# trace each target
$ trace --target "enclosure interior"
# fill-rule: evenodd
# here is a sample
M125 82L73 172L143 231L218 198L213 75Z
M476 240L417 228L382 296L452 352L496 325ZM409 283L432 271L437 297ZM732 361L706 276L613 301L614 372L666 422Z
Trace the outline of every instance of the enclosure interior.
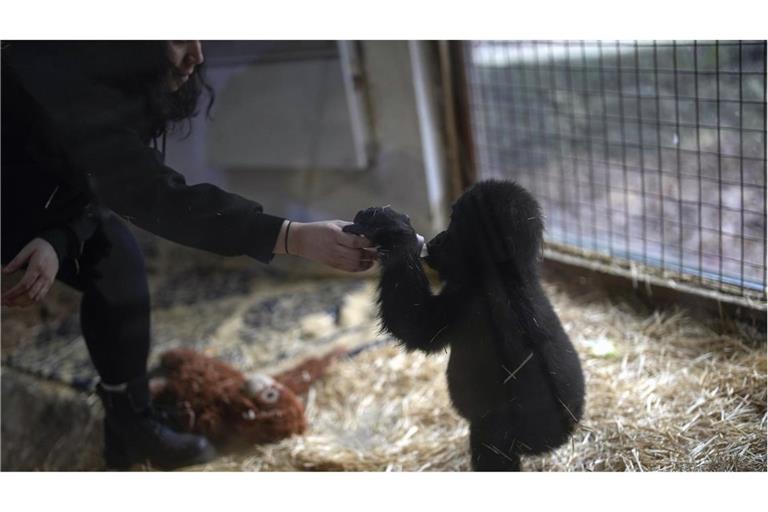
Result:
M534 41L500 42L480 41L464 45L470 112L475 143L478 178L513 178L534 191L546 210L548 239L555 246L593 258L606 258L616 267L642 264L643 272L761 301L765 300L766 91L765 41Z
M512 178L528 188L543 205L548 250L631 272L622 289L606 288L598 274L577 272L574 267L545 265L544 287L580 355L587 381L586 414L572 440L549 455L524 459L524 471L766 470L766 325L697 314L683 303L661 309L643 279L653 277L765 310L766 42L760 41L466 41L459 45L462 83L452 83L453 98L446 98L437 50L420 41L352 41L353 60L337 42L242 42L210 41L209 74L218 96L211 120L195 119L191 136L170 139L167 160L194 182L210 181L264 203L268 211L305 220L335 217L350 219L359 208L388 203L410 214L419 232L434 233L430 177L425 168L437 165L447 183L450 165L433 163L429 136L444 142L447 101L454 101L468 123L476 178ZM185 345L220 358L241 370L274 373L308 357L343 346L355 353L336 362L304 398L309 427L308 433L227 456L193 470L267 470L448 471L469 469L468 425L451 407L444 376L448 356L407 353L377 327L376 272L353 276L334 274L291 257L277 257L268 267L244 258L222 258L175 245L136 229L148 266L153 302L151 367L165 350ZM92 391L96 378L79 330L77 294L58 284L44 305L22 310L2 310L2 465L3 469L101 469L101 407ZM359 88L347 89L351 75Z

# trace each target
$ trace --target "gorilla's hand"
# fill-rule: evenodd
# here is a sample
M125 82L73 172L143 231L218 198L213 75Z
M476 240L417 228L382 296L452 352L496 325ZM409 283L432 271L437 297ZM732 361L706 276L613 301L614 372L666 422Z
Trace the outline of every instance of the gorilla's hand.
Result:
M353 220L353 224L344 227L342 230L349 233L366 236L374 245L379 247L380 256L384 261L395 256L407 254L418 254L420 247L419 241L407 215L398 212L388 207L372 207L358 212Z

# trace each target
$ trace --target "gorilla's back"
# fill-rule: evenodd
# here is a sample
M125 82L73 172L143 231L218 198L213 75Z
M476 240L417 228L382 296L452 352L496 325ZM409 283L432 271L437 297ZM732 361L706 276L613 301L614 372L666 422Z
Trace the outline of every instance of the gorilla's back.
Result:
M452 401L458 412L467 419L477 418L495 407L503 397L503 371L499 363L498 355L492 339L494 333L489 324L487 307L483 298L474 294L469 294L467 302L460 315L454 319L446 335L450 341L451 351L447 371L448 386Z
M542 295L532 306L537 322L547 327L534 333L525 332L529 325L527 321L520 321L521 308L510 306L506 299L486 294L470 293L468 303L449 330L451 350L447 373L450 394L455 407L462 416L471 420L479 419L491 412L503 412L509 419L508 426L510 435L520 440L528 453L538 453L560 445L568 438L583 409L583 378L578 357L543 291L539 290ZM495 311L498 315L499 307L507 308L505 319L491 318ZM503 302L491 305L492 300Z

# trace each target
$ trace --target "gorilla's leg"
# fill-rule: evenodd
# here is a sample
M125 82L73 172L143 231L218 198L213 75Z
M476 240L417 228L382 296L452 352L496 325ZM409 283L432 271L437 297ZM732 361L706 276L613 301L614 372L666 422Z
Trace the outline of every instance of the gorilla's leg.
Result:
M520 471L520 457L517 450L518 446L516 440L510 431L510 417L503 412L491 412L483 418L471 421L470 430L470 443L472 467L473 471Z

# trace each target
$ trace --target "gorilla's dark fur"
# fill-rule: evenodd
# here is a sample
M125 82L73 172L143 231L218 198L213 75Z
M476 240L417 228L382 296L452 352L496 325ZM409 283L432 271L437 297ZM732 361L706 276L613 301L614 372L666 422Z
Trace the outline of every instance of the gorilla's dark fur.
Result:
M388 208L371 208L359 212L345 231L364 235L379 246L382 269L379 300L382 325L411 350L435 352L451 346L447 375L451 399L458 412L470 422L470 445L474 470L520 470L520 454L539 454L565 443L583 414L584 384L579 358L539 282L539 256L541 252L543 224L538 203L523 187L508 181L487 181L478 183L460 197L453 206L449 227L429 242L426 262L438 272L445 285L438 295L433 295L419 259L419 245L408 217Z

